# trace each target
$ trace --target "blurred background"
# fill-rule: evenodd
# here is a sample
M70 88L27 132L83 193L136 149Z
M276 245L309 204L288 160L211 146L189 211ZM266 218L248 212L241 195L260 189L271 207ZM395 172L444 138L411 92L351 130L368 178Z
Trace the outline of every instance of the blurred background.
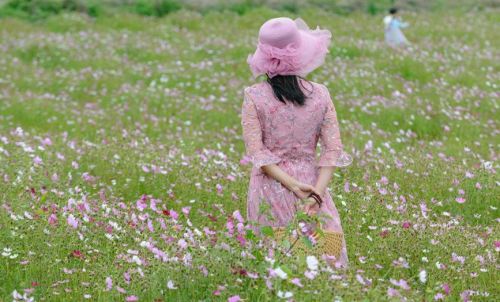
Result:
M94 16L126 12L150 16L163 16L172 12L183 9L192 10L204 13L211 11L233 11L239 14L245 14L248 10L258 7L264 7L297 13L301 10L319 8L323 10L340 14L348 14L354 12L365 12L371 14L377 14L386 11L388 7L397 5L400 9L418 11L433 11L453 9L458 10L480 10L500 6L500 1L494 0L398 0L281 0L173 0L0 0L0 16L14 16L32 19L39 19L65 12L79 12Z

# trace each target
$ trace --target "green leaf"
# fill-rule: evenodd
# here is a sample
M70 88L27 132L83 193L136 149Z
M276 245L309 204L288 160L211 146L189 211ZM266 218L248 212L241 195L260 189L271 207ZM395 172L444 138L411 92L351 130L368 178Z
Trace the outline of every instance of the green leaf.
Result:
M248 229L246 231L246 236L245 234L246 239L253 241L255 241L256 237L253 231L254 230Z
M306 246L307 247L310 249L314 248L313 247L311 240L307 237L306 236L302 236L301 239L304 243Z
M270 237L274 236L274 231L272 227L269 226L265 226L261 228L261 232L266 236Z
M254 257L255 255L256 260L260 262L264 260L264 257L261 251L259 250L255 250L253 253Z
M285 265L280 266L281 269L286 273L287 273L287 275L291 276L292 274L292 270Z
M287 239L285 239L282 243L283 249L284 247L287 251L290 247L291 245L291 242Z

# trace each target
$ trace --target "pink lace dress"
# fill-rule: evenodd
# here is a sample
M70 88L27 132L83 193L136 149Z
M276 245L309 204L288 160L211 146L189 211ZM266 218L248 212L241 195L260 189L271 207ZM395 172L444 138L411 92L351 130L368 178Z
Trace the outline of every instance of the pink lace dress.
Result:
M319 167L324 166L336 166L340 167L349 165L352 161L351 157L343 152L335 109L327 89L324 85L312 83L312 92L302 107L288 102L284 104L276 99L269 84L263 81L245 89L242 110L242 119L243 135L248 156L251 160L253 167L250 180L247 205L247 216L249 221L255 222L259 225L286 226L293 218L297 209L298 197L276 180L268 176L262 171L261 167L270 164L276 164L287 173L303 183L315 185L317 180ZM343 232L338 212L328 191L322 197L324 202L320 211L330 217L323 223L323 229ZM342 264L347 264L347 255L345 245L341 257L338 261ZM319 140L321 144L321 153L318 160L316 156L316 148ZM271 213L261 210L266 207ZM308 83L303 84L308 88Z

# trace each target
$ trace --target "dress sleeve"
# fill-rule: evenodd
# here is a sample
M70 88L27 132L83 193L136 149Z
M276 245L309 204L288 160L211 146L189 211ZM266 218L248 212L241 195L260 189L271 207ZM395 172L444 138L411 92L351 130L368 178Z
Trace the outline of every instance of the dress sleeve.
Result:
M243 138L245 143L247 156L249 156L255 168L260 169L262 166L279 163L281 159L264 146L262 139L262 130L255 105L246 91L244 92L244 100L242 108L242 116L241 120L243 131Z
M324 95L327 108L321 128L320 133L321 153L317 166L331 166L344 167L350 165L352 162L352 157L343 151L343 147L340 136L340 132L336 112L329 93L326 87L324 87L325 93Z

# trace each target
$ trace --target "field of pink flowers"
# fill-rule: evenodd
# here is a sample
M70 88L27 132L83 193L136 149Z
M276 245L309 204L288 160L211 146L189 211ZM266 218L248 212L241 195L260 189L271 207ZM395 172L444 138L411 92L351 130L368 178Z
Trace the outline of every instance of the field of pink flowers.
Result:
M330 28L335 38L325 66L309 77L328 86L338 113L344 144L355 160L352 166L336 172L330 188L343 222L350 261L346 270L326 266L322 259L293 257L283 254L268 238L259 238L250 231L245 218L249 166L244 155L239 116L243 88L253 82L245 59L255 46L257 29L267 19L281 13L259 9L243 16L215 12L204 15L181 11L158 20L130 15L92 19L81 15L60 15L35 24L10 18L0 21L0 301L466 301L492 301L500 299L499 272L500 233L498 163L500 52L497 12L404 15L411 25L405 32L414 45L405 51L391 51L384 46L381 18L366 15L336 16L313 10L301 15L310 25Z

